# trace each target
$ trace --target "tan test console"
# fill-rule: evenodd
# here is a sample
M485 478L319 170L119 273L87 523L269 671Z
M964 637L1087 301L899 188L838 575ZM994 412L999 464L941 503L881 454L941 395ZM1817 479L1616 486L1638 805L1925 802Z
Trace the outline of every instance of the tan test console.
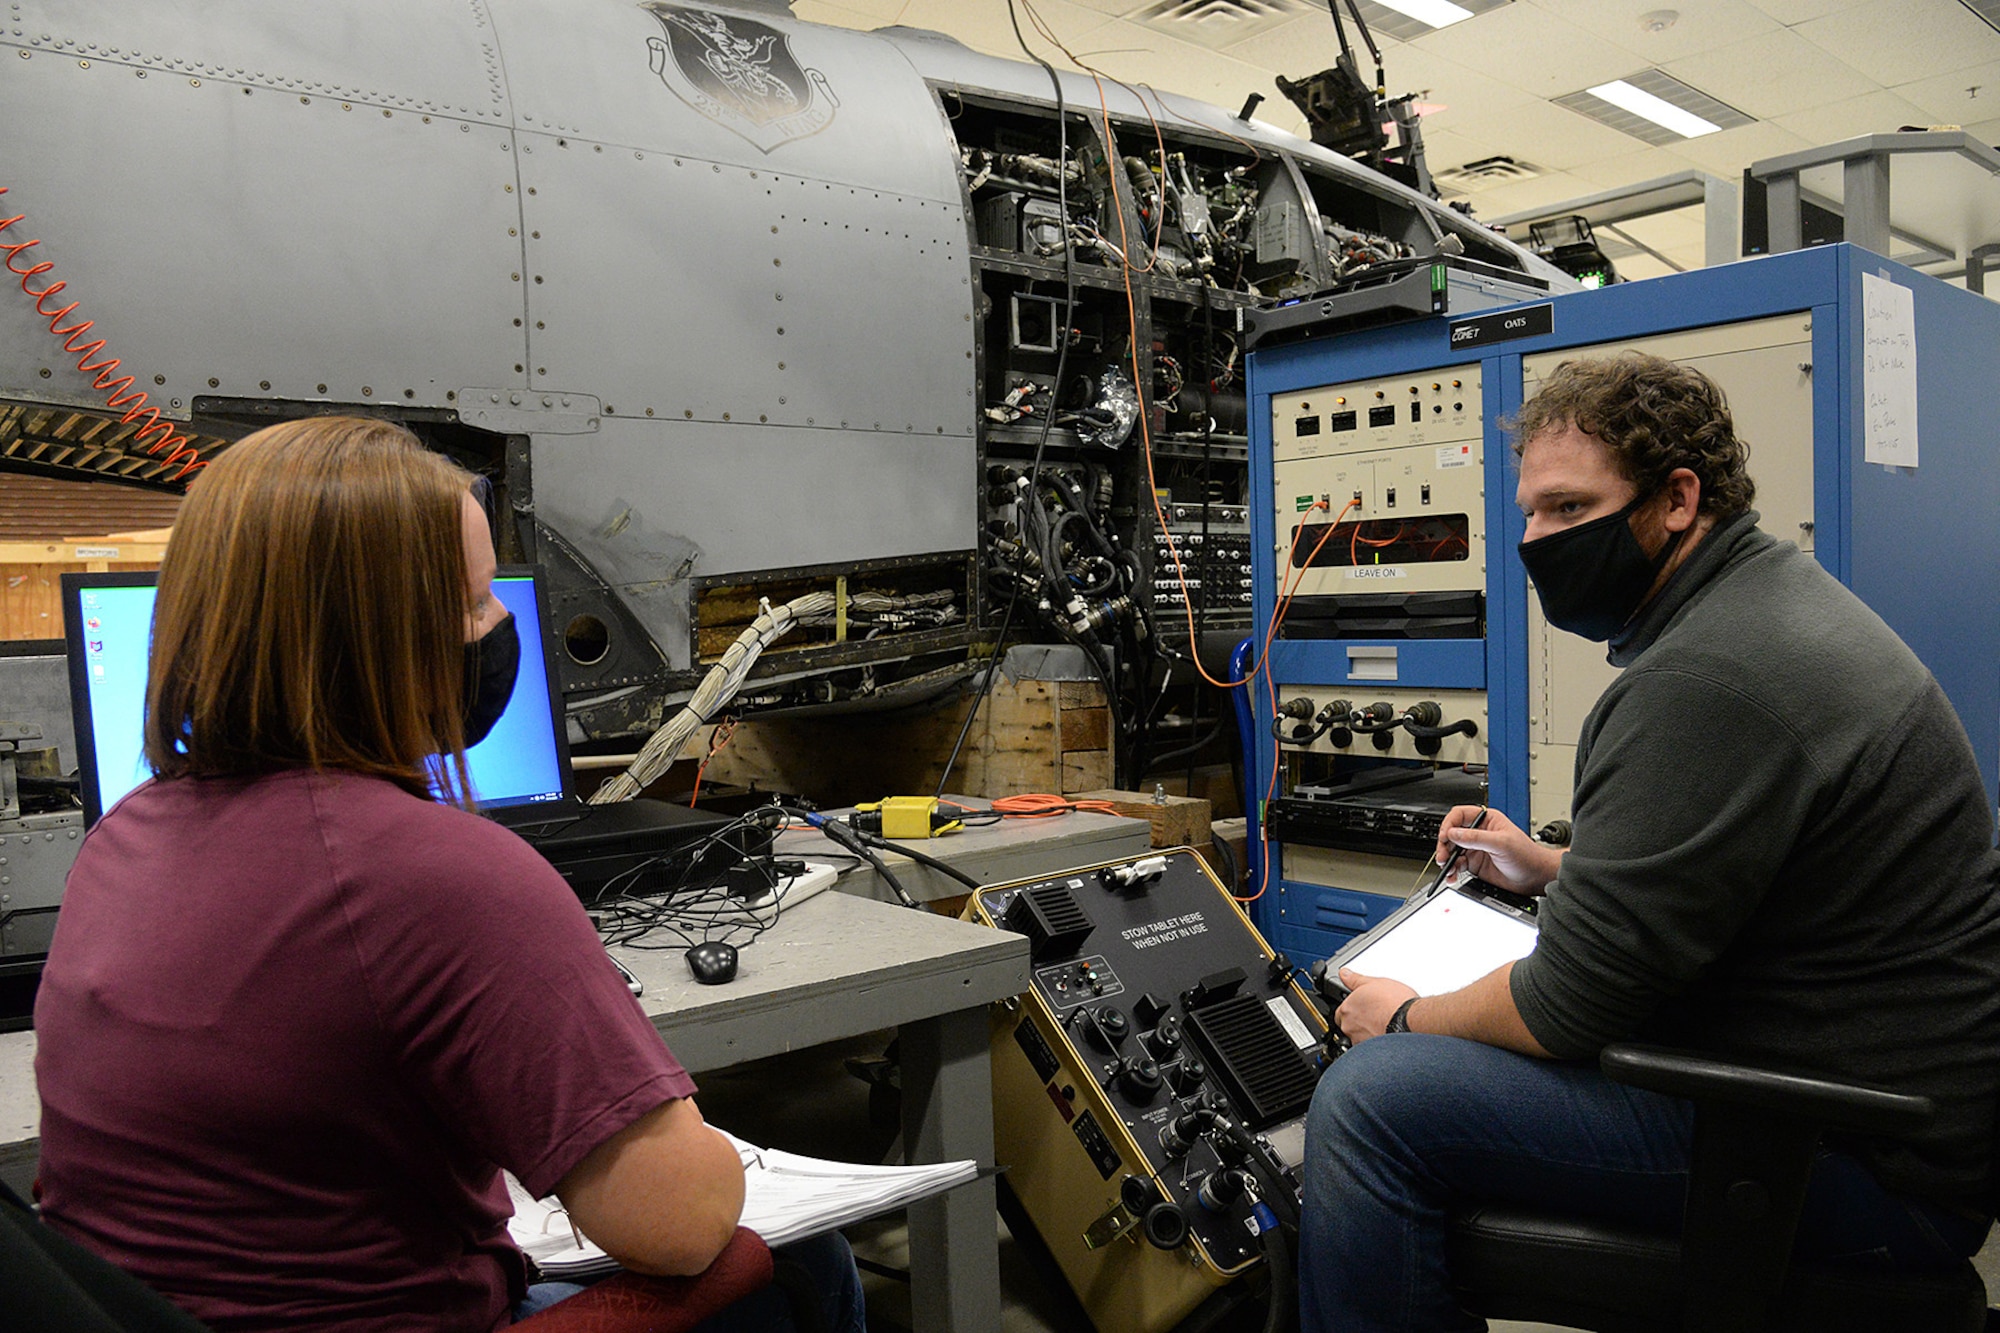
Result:
M1262 1272L1272 1227L1295 1226L1306 1111L1319 1076L1326 1025L1312 1001L1196 853L1186 848L980 889L965 907L966 919L1023 933L1031 940L1031 989L991 1008L996 1157L1013 1192L1100 1333L1163 1333L1233 1283Z

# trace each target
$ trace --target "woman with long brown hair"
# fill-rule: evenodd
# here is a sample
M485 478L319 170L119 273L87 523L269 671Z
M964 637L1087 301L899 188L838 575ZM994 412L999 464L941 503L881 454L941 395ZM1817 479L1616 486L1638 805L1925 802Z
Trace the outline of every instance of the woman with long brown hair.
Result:
M91 829L73 870L36 1007L44 1217L217 1328L492 1330L512 1322L525 1297L525 1262L508 1238L504 1167L536 1194L560 1194L574 1222L628 1268L651 1273L697 1273L727 1244L742 1205L743 1175L733 1147L701 1121L690 1080L626 991L568 885L516 835L469 812L463 748L498 712L512 683L507 615L491 592L494 548L468 474L387 422L323 417L263 429L219 456L192 487L160 567L144 744L156 780L140 785ZM835 1309L836 1329L859 1328L858 1287Z

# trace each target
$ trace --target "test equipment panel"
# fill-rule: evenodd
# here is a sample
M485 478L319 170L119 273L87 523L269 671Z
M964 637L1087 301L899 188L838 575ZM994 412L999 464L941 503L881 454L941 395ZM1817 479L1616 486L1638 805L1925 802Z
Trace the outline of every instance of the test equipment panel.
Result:
M1504 423L1563 360L1636 348L1700 368L1723 387L1749 454L1763 529L1798 544L1878 612L1937 676L1969 732L1991 797L2000 765L2000 550L2000 473L1992 446L2000 389L1990 365L2000 338L2000 306L1849 245L1834 245L1480 312L1253 350L1248 357L1255 645L1270 641L1267 674L1255 678L1251 813L1270 834L1268 874L1253 821L1251 870L1267 888L1251 910L1266 937L1296 958L1323 957L1394 910L1420 875L1445 809L1485 800L1524 827L1564 835L1579 726L1613 674L1603 647L1547 626L1516 552L1525 524L1513 502L1517 473ZM1913 364L1914 394L1894 392Z
M1215 1312L1260 1284L1289 1283L1285 1229L1297 1226L1307 1111L1325 1059L1326 1023L1297 980L1298 970L1264 941L1196 853L1182 849L979 889L967 903L965 918L1027 935L1033 970L1028 992L992 1007L990 1027L996 1150L1008 1187L1099 1333L1166 1333L1200 1310Z

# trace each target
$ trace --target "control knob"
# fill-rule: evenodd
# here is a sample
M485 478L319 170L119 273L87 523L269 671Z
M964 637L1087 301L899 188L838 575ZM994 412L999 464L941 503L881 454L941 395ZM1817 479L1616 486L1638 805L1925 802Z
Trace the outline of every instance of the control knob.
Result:
M1134 1104L1142 1105L1150 1103L1158 1094L1164 1084L1159 1065L1149 1057L1134 1054L1120 1063L1116 1079L1119 1090Z
M1084 1010L1087 1036L1092 1045L1107 1053L1114 1052L1130 1030L1129 1021L1123 1012L1111 1005L1103 1005L1094 1010Z

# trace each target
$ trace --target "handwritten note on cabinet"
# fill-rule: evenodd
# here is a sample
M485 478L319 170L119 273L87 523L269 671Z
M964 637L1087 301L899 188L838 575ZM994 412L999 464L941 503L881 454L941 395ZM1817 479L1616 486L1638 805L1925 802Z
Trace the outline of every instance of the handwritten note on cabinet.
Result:
M1864 272L1861 276L1863 311L1863 442L1865 462L1916 468L1918 464L1918 417L1914 307L1912 290L1883 277Z

